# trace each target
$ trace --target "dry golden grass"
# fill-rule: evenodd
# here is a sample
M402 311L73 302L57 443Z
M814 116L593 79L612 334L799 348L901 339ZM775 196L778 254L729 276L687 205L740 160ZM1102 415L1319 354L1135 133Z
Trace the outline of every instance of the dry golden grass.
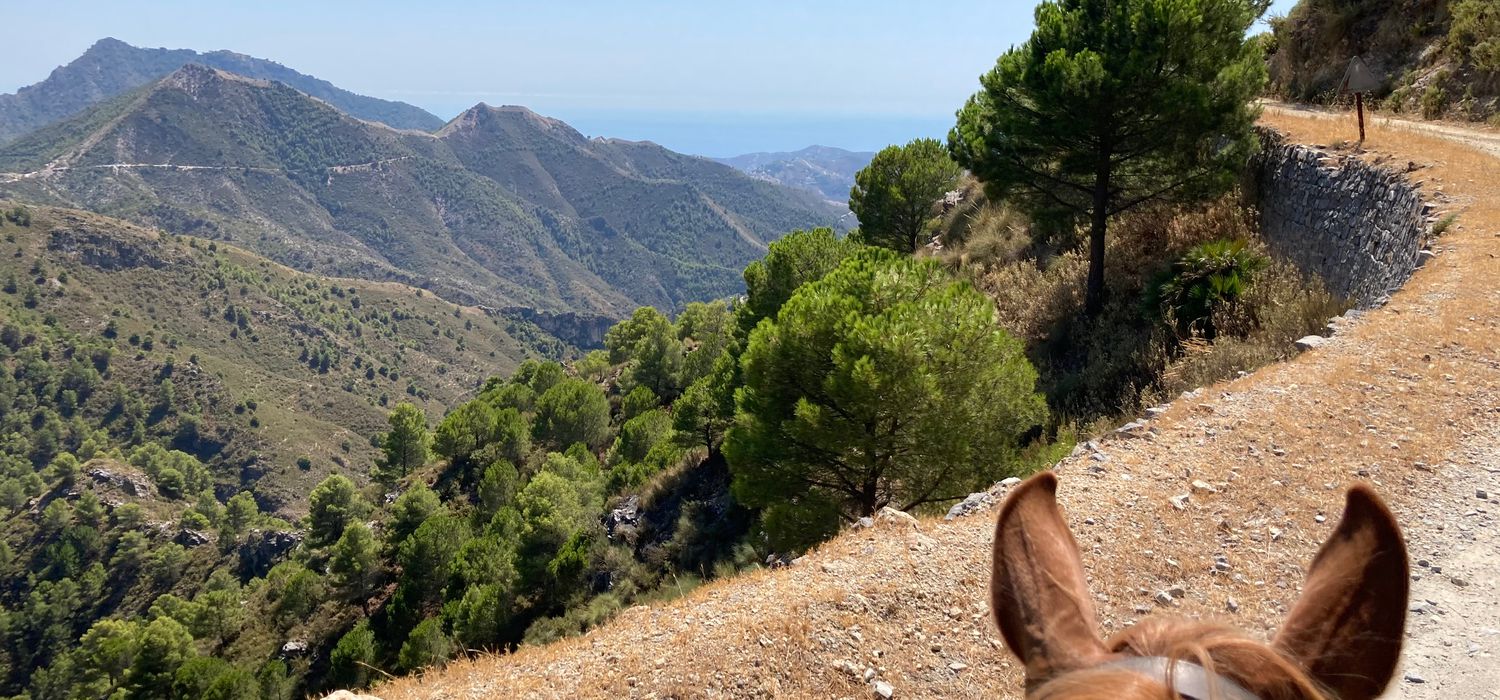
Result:
M1107 440L1103 466L1081 454L1060 463L1061 499L1080 542L1106 632L1118 631L1155 607L1154 592L1179 584L1187 593L1168 612L1224 621L1258 635L1277 627L1300 588L1303 567L1337 520L1344 485L1363 478L1388 498L1410 534L1421 535L1443 517L1427 504L1449 470L1470 468L1464 443L1498 428L1500 397L1500 237L1500 161L1451 142L1375 125L1363 157L1423 165L1414 175L1464 208L1458 223L1436 245L1440 254L1384 306L1350 325L1326 347L1177 401L1151 424L1151 437ZM395 681L373 691L384 698L612 698L869 697L869 686L839 667L871 668L903 698L1020 698L1021 675L1002 647L985 606L992 512L955 521L923 520L919 532L894 524L846 533L786 570L758 572L709 585L660 607L633 609L582 637L509 655L475 657L426 676ZM1316 118L1276 113L1265 120L1303 142L1329 143L1336 131ZM1190 492L1193 479L1213 484L1216 493L1194 492L1185 511L1170 506L1168 497ZM1227 556L1232 572L1215 573L1213 556Z

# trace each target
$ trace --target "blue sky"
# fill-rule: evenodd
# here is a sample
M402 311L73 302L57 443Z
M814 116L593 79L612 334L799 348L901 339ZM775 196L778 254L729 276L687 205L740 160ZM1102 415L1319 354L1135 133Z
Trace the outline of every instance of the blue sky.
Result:
M414 103L446 119L475 103L520 104L566 120L588 134L654 140L678 150L709 155L798 148L814 143L869 150L917 136L940 136L997 55L1029 35L1033 2L1025 0L923 2L875 0L763 0L751 4L668 0L540 2L483 2L462 0L333 2L281 1L210 3L175 0L145 3L114 0L6 0L6 40L0 43L0 93L41 80L51 69L74 58L96 40L109 35L138 46L232 50L277 61L359 93ZM1278 0L1274 12L1285 12L1295 0Z

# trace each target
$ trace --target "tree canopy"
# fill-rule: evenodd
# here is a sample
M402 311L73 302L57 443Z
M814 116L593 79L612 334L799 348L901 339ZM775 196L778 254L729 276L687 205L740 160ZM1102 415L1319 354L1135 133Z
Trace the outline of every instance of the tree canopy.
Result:
M856 174L848 205L860 222L859 235L865 243L907 253L914 252L923 245L923 236L934 217L933 206L957 185L962 171L939 140L926 138L914 140L905 145L888 147L878 152L867 166Z
M389 431L385 434L382 443L384 460L378 473L388 482L406 476L411 470L423 465L427 461L430 438L428 433L426 417L420 408L408 402L401 402L388 415Z
M1193 201L1228 189L1257 145L1251 128L1259 110L1252 104L1267 79L1263 55L1246 33L1265 10L1264 0L1044 0L1035 10L1036 28L1028 41L1004 53L960 112L948 143L955 159L984 181L993 197L1008 198L1038 216L1089 221L1091 254L1085 307L1092 316L1103 308L1105 240L1109 217L1151 201Z
M860 249L860 243L839 237L831 228L817 228L808 230L797 230L770 244L767 254L763 260L753 262L745 268L744 275L747 290L746 301L738 310L741 333L748 334L761 319L772 317L801 285L820 278L836 267L840 262Z
M610 411L607 398L599 387L583 380L565 379L543 393L537 400L533 429L534 438L559 450L580 442L593 450L602 447L609 436Z
M844 261L835 271L797 291L771 322L762 322L751 336L742 360L744 385L736 395L736 420L724 445L734 477L734 494L747 505L769 506L796 501L835 501L846 520L873 513L889 503L904 510L964 495L1005 475L1023 434L1044 419L1046 408L1033 386L1037 376L1017 340L996 325L990 300L967 283L954 281L937 264L871 248Z
M313 489L309 497L310 511L308 517L308 543L317 547L332 545L338 541L347 525L362 514L364 505L353 482L345 476L336 474L327 478Z

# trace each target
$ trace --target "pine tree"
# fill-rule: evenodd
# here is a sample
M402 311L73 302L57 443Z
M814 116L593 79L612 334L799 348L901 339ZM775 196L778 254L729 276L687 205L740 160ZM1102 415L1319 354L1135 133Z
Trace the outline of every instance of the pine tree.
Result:
M1086 312L1097 315L1105 302L1104 259L1109 218L1148 202L1201 200L1231 188L1256 145L1252 127L1259 110L1252 104L1267 79L1263 52L1246 35L1267 7L1265 0L1045 0L1035 10L1036 28L1028 41L1002 54L993 70L981 78L982 89L964 105L948 140L955 159L984 181L992 195L1019 204L1041 218L1088 221L1090 262L1086 292Z
M844 261L834 272L798 290L773 320L758 324L742 357L743 387L736 393L736 418L725 444L737 499L750 506L763 507L796 502L837 502L846 520L869 515L889 504L907 510L923 504L958 498L1006 475L1022 435L1045 419L1046 406L1034 387L1037 375L1025 356L1020 342L996 325L991 300L965 282L955 281L936 263L873 247Z
M392 483L424 464L428 458L430 439L425 415L420 408L408 402L401 402L388 415L389 431L385 434L382 444L384 457L379 474L383 481Z
M927 138L914 140L903 146L890 146L877 153L869 164L856 174L856 183L850 192L849 207L860 222L859 237L863 242L910 254L921 247L930 222L934 219L934 207L943 196L958 185L962 172L939 140Z
M346 527L335 547L329 565L329 571L334 585L349 599L365 604L370 592L378 581L380 570L380 559L375 539L369 527L363 523L355 522Z

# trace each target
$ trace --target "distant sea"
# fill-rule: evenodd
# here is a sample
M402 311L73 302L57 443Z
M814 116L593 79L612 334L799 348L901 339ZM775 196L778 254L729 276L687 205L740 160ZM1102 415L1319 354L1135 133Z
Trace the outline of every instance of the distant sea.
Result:
M794 151L813 145L831 146L854 151L877 151L886 146L922 137L945 139L955 119L950 115L937 114L931 117L844 115L767 114L755 113L609 111L561 108L553 110L527 105L539 113L563 120L589 137L599 136L632 140L648 140L678 152L711 157L727 157L756 152ZM438 115L450 117L463 108L435 111Z

